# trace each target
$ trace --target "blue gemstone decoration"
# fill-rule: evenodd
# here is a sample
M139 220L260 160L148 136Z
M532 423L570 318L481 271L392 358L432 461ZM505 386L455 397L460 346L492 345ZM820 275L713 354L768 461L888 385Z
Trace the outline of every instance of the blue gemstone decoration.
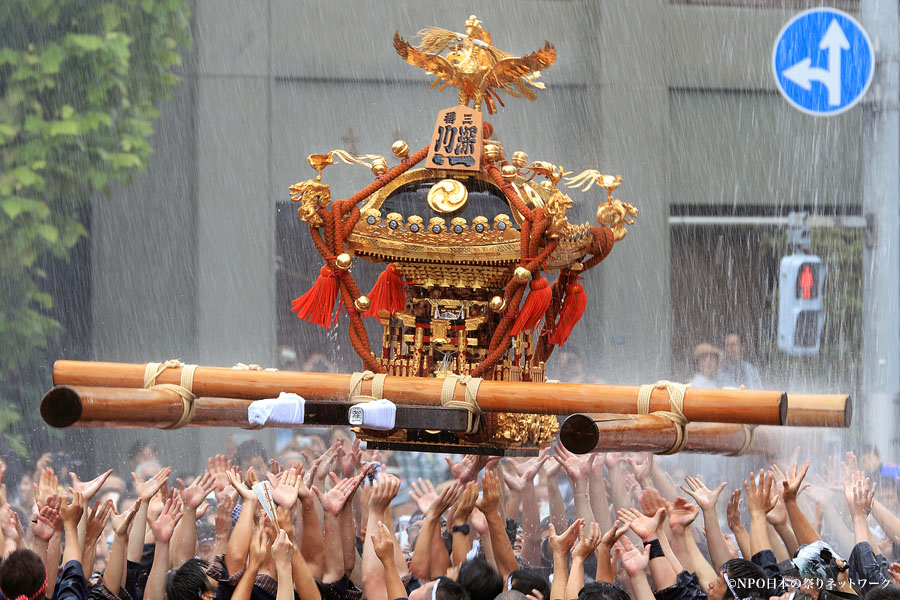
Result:
M454 225L453 231L458 234L461 234L464 230L464 228L460 225L456 225L455 227Z
M507 225L506 224L504 221L501 221L496 224L496 228L501 231L505 230Z
M377 221L376 217L373 215L369 215L366 220L366 222L370 225L375 225Z
M483 232L485 229L485 228L484 224L480 223L479 223L475 225L475 230L479 233Z
M418 224L413 224L409 225L409 230L414 233L416 233L418 232L420 228Z
M432 228L432 232L436 234L437 234L441 233L442 229L443 228L439 225L433 225Z
M389 222L389 228L393 230L398 228L399 227L399 223L395 220L393 220Z

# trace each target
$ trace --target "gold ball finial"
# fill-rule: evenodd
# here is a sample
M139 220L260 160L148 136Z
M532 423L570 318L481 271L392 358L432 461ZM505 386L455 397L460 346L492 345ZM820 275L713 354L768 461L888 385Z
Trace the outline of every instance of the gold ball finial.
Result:
M489 307L493 312L498 313L503 311L506 307L506 303L503 297L499 296L495 296L490 299L489 303Z
M343 270L348 270L352 264L352 258L349 254L345 253L340 253L335 259L335 263L337 268Z
M409 153L409 149L408 144L402 140L398 140L393 143L391 148L393 153L399 158L403 159L407 157Z
M528 156L525 152L521 151L517 151L513 153L511 162L515 167L520 168L526 168L528 161Z
M365 295L361 295L355 300L354 305L357 310L361 312L367 311L371 306L371 301L369 297Z
M385 173L387 169L387 162L382 158L378 158L373 161L372 166L372 171L377 177Z
M517 169L513 165L504 165L501 169L501 173L503 177L508 180L514 179L517 175Z
M486 144L484 147L484 156L487 160L492 162L498 159L500 155L500 150L498 146L494 144Z
M527 268L519 266L515 269L514 274L514 278L520 283L527 283L531 278L531 272Z

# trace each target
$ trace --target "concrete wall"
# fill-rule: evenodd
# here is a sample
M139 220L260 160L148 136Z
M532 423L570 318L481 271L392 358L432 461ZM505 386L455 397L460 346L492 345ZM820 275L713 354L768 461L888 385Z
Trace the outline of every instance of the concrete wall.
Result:
M430 78L397 58L390 41L396 29L407 39L428 24L459 30L473 8L448 2L248 0L196 0L194 18L195 44L172 102L165 103L148 172L96 208L93 239L95 359L142 361L174 357L203 364L229 365L238 362L276 363L275 313L288 308L275 302L274 203L287 198L287 186L312 176L305 155L337 148L388 155L391 142L402 137L415 149L427 143L436 110L456 103L455 93L427 90ZM669 377L673 361L669 341L672 331L668 218L672 205L775 206L858 203L860 113L855 109L833 119L818 120L792 110L775 92L769 65L773 40L791 13L781 10L693 6L656 0L506 1L487 3L474 9L500 49L525 54L549 39L559 49L557 64L542 75L548 87L534 104L514 99L491 120L505 147L576 170L594 168L624 176L617 196L642 210L627 238L588 279L589 310L569 345L586 378L631 384ZM353 193L370 179L366 169L336 164L325 173L337 198ZM190 451L222 450L222 437L164 433L160 440L182 439ZM591 222L601 193L574 194L577 220Z

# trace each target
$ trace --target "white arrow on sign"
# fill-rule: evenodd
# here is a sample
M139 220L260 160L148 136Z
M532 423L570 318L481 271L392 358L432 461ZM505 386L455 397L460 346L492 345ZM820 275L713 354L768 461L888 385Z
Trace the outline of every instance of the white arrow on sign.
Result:
M819 45L819 50L828 50L828 70L810 66L812 58L808 57L781 72L785 77L806 90L811 90L812 81L818 81L826 86L828 93L828 104L834 107L841 104L841 56L842 50L848 50L850 46L849 42L841 27L836 20L832 20Z

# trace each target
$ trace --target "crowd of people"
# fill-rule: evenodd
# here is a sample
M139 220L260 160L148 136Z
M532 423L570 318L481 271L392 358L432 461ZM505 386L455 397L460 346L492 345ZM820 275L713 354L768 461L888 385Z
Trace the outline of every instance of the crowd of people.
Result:
M617 453L574 455L558 444L531 458L444 457L446 477L401 479L400 457L363 449L353 438L338 438L331 444L296 443L271 461L256 440L239 445L231 456L210 457L204 470L192 477L174 477L171 466L160 466L154 447L138 443L129 455L132 472L127 480L109 470L90 480L75 471L62 472L51 454L41 456L32 472L18 473L0 498L0 592L9 600L61 599L182 600L398 599L475 600L526 598L537 600L737 600L861 598L877 600L900 599L900 525L897 478L883 473L878 456L870 451L830 458L819 468L793 458L778 460L735 485L678 473L653 455Z
M694 376L690 383L693 388L704 388L743 387L747 389L762 389L762 383L758 370L748 361L744 360L744 351L741 336L738 332L733 331L726 334L724 338L724 350L705 342L695 346L692 353Z

